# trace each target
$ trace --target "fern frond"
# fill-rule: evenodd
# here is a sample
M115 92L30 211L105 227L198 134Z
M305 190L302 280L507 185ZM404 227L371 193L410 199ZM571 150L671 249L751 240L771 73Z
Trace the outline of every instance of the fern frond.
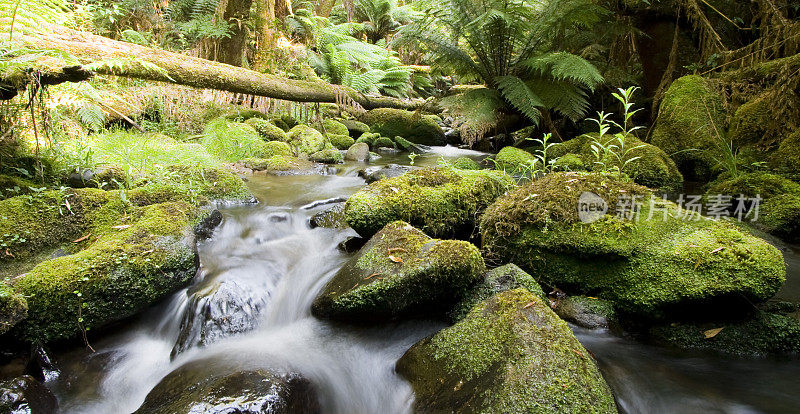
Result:
M555 52L537 56L529 59L522 63L524 66L540 75L546 76L550 76L556 80L572 82L579 84L592 91L603 82L603 78L595 66L582 57L565 52Z

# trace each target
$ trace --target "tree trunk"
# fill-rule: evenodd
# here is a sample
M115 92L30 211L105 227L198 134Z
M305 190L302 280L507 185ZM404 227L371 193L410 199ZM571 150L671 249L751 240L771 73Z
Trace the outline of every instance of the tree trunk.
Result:
M388 97L378 97L366 96L346 86L317 82L288 79L225 64L114 40L88 33L55 26L52 33L43 34L32 41L37 48L61 50L90 62L110 60L114 63L91 68L95 73L166 82L207 89L214 89L299 102L324 102L350 104L354 102L366 109L385 107L415 110L425 104L421 99L404 100ZM163 70L149 69L137 62L146 62L157 66ZM32 62L33 66L43 62ZM130 62L125 60L133 58Z
M329 17L332 10L337 0L319 0L315 9L315 14L319 16L325 17Z

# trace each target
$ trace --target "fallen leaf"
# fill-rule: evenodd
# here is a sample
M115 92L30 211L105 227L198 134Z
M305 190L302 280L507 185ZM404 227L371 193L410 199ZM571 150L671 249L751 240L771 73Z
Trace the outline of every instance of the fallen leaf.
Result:
M577 350L573 349L570 350L575 353L581 357L585 359L586 358L584 354Z
M374 273L370 275L363 279L366 280L373 278L373 277L381 275L381 273Z
M704 335L706 339L709 339L714 337L721 332L724 328L725 327L719 327L721 328L716 328L707 330L703 332Z
M83 241L87 239L91 236L91 233L88 233L88 234L84 236L79 238L80 239L73 240L72 243L78 243Z
M397 263L403 263L403 259L399 257L393 255L389 255L389 258L392 262Z
M129 228L132 226L130 225L119 225L117 226L112 226L111 228L120 230Z

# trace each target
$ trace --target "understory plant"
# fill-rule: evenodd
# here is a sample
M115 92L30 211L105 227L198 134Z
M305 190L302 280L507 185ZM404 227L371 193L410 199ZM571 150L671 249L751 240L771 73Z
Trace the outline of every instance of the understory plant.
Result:
M600 136L593 140L590 147L595 159L593 163L593 170L602 173L608 173L620 176L627 166L641 157L633 155L634 151L645 146L644 144L630 146L628 137L634 137L634 132L643 127L634 125L631 119L641 108L633 110L633 95L639 87L630 87L626 89L619 88L612 96L622 105L622 125L611 118L612 113L598 112L597 117L589 120L597 124ZM617 132L611 132L612 128L616 128Z

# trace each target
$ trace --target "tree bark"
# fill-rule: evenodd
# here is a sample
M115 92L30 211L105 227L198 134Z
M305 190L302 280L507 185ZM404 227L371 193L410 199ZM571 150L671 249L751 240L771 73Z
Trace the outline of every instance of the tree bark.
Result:
M62 50L89 62L116 60L115 64L94 68L94 72L101 74L173 83L199 88L220 90L299 102L357 103L365 109L384 107L414 110L424 105L425 101L418 99L401 100L396 98L379 96L366 96L349 87L317 81L294 80L180 54L118 41L84 32L60 27L33 40L34 45L39 48ZM150 70L137 62L142 61L158 66L162 71Z
M236 66L242 66L244 48L246 44L248 31L243 21L249 18L251 5L253 0L226 0L225 8L221 16L222 20L228 23L231 28L231 33L229 37L224 37L218 40L216 57L216 61Z

